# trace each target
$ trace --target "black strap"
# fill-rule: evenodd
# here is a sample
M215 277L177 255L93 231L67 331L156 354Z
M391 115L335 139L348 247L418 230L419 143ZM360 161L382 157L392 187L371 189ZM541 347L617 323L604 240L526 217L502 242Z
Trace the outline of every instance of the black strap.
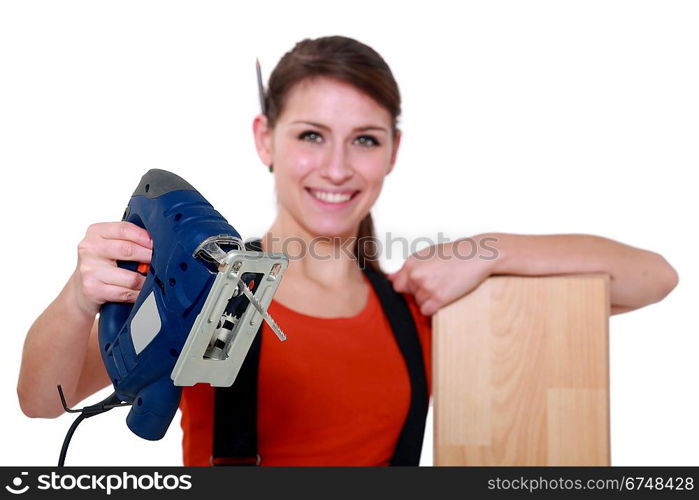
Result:
M380 300L408 369L411 387L411 400L407 417L397 443L391 462L392 466L417 466L419 463L429 402L429 396L423 355L416 327L408 306L403 296L394 291L392 283L383 275L367 267L364 272L372 284Z
M391 282L382 274L367 267L364 271L381 303L407 366L411 387L411 397L409 409L390 464L394 466L417 466L419 462L429 401L425 365L416 327L408 306L403 296L395 292ZM261 326L232 388L215 388L214 428L212 465L258 465L260 460L257 447L257 400L261 331ZM245 245L247 249L262 251L260 240Z

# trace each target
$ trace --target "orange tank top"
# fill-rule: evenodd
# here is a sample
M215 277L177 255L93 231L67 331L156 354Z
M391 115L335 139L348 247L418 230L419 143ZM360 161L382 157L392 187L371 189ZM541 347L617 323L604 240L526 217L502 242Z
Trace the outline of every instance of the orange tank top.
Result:
M407 414L410 400L410 384L406 366L378 297L370 285L369 298L362 311L354 317L320 318L301 314L273 300L268 310L288 336L288 341L280 342L267 325L263 324L258 386L258 449L262 465L277 466L365 466L388 465ZM183 461L186 466L211 465L214 411L214 388L205 383L184 388L181 402L183 438ZM413 296L404 294L416 325L421 344L430 388L430 349L431 319L421 314Z

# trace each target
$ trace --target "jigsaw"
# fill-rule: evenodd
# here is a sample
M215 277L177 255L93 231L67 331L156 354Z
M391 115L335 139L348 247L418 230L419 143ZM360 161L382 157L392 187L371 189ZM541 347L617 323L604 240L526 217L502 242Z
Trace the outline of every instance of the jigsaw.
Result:
M247 251L239 234L201 194L182 178L166 170L153 169L144 174L130 201L122 219L147 229L153 241L153 253L150 265L119 261L118 266L144 274L145 282L135 303L107 303L102 306L99 318L99 343L103 361L114 387L114 394L108 402L110 407L132 404L126 424L137 436L156 441L164 436L179 406L182 387L206 382L213 386L231 386L235 379L262 321L266 321L281 341L287 337L266 311L288 265L288 258L283 254Z

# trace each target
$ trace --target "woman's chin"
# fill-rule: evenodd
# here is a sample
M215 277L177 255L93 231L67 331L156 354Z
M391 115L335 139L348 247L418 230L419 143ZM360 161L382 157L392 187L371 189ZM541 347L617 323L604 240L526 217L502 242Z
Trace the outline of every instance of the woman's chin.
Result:
M317 224L310 224L308 228L310 233L315 237L336 238L342 239L356 236L356 231L357 225L352 226L345 224L327 224L319 223Z

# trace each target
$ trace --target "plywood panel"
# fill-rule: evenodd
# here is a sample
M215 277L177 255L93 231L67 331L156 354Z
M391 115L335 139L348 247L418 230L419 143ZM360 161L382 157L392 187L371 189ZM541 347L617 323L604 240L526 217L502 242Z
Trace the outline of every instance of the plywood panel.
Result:
M608 345L609 287L608 276L601 274L538 277L498 276L489 278L470 294L438 311L433 317L434 458L436 465L608 465L610 460L609 439L609 392Z

